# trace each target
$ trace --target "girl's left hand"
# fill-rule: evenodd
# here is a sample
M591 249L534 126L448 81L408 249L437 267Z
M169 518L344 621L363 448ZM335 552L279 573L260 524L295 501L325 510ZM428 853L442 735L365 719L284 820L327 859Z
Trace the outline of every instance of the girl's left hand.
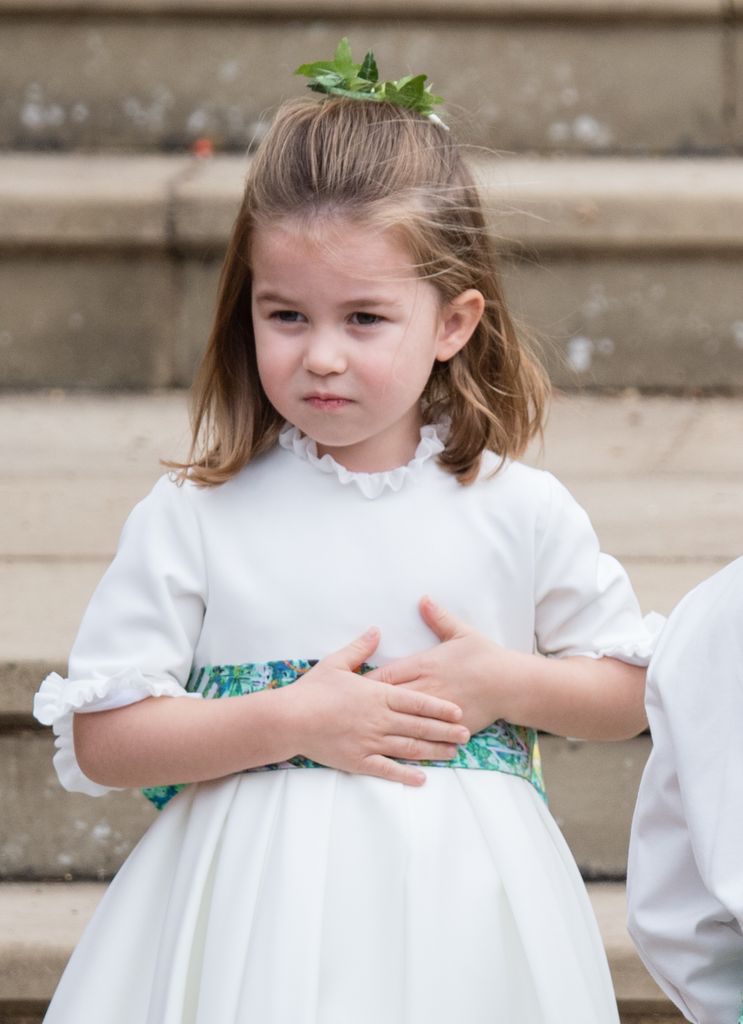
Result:
M426 597L420 603L421 616L440 642L432 648L392 662L369 673L369 677L387 683L406 686L454 702L463 710L462 724L475 734L499 718L509 719L509 710L528 669L527 661L530 656L501 647Z

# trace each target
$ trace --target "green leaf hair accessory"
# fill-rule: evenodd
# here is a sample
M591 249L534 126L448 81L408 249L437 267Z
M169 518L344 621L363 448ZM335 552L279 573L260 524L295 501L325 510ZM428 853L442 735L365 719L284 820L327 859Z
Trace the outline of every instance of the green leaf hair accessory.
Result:
M369 50L361 64L354 63L348 38L344 37L337 46L333 59L300 65L293 73L310 78L308 88L321 93L368 101L387 101L417 112L443 127L447 127L433 111L433 107L442 103L444 99L431 93L430 87L426 85L427 75L423 74L406 76L397 81L379 81L379 73L373 53Z

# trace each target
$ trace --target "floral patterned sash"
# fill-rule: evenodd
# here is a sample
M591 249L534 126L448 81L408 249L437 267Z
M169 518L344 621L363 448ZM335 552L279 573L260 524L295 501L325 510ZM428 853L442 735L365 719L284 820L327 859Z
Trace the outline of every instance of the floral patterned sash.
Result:
M470 738L467 744L459 746L456 757L449 761L426 760L418 762L424 766L492 770L523 778L531 783L542 798L546 799L536 730L499 720ZM243 695L288 685L294 682L316 664L317 660L291 660L237 665L207 666L193 671L186 685L186 691L200 693L206 698L217 698ZM143 789L144 795L160 809L185 786L167 785ZM255 768L248 771L267 771L283 769L324 767L302 756L296 756L287 761ZM373 669L372 665L362 665L358 671L361 675Z

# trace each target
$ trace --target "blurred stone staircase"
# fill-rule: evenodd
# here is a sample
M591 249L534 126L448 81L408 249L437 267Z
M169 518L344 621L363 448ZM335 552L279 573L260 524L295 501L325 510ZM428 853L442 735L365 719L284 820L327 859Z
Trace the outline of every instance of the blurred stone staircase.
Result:
M588 508L605 548L625 561L645 608L666 611L692 585L743 551L743 402L734 396L743 388L743 0L422 0L401 5L383 0L127 0L0 0L0 388L0 502L0 571L4 609L0 628L0 1021L37 1022L84 919L153 812L137 794L121 793L98 801L61 792L51 769L51 740L30 718L30 697L46 671L62 669L82 609L114 548L123 517L159 473L157 458L184 451L187 430L183 392L208 329L220 259L240 195L248 145L262 134L278 101L305 88L289 74L300 61L330 53L345 33L358 53L371 46L390 75L425 69L448 102L449 119L468 144L504 248L509 295L518 315L541 337L554 383L571 394L557 397L543 451L530 457L556 472ZM592 885L625 1023L680 1021L639 964L623 931L623 885L630 814L649 739L602 746L544 738L545 769L555 814Z
M447 101L450 120L480 166L504 249L511 254L509 284L513 306L544 338L552 376L562 386L698 389L740 387L743 382L743 317L740 283L743 236L743 0L458 0L412 0L403 13L389 0L306 3L302 0L0 0L0 148L0 249L4 255L0 297L0 384L13 387L136 388L187 384L209 320L219 260L239 196L247 146L262 134L279 99L305 90L290 71L309 55L331 53L341 33L351 35L357 53L373 46L384 69L426 69ZM194 148L220 154L210 161L190 155Z

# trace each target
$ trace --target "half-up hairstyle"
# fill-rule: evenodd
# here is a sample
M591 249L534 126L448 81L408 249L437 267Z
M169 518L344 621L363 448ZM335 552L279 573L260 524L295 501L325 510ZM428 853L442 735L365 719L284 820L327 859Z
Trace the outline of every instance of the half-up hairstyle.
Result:
M543 369L520 341L506 307L496 267L496 255L474 181L450 132L430 119L390 103L330 97L319 101L309 97L283 105L250 165L243 198L222 269L214 324L193 391L193 442L187 462L169 464L200 485L219 485L275 444L283 422L263 391L258 373L251 313L251 240L254 229L291 218L311 228L318 218L339 217L361 224L391 228L407 248L420 275L435 285L444 304L471 287L485 297L485 312L468 343L450 361L436 362L421 399L424 422L451 421L448 442L438 461L464 485L477 477L482 451L491 449L503 459L518 457L541 427L548 387Z

